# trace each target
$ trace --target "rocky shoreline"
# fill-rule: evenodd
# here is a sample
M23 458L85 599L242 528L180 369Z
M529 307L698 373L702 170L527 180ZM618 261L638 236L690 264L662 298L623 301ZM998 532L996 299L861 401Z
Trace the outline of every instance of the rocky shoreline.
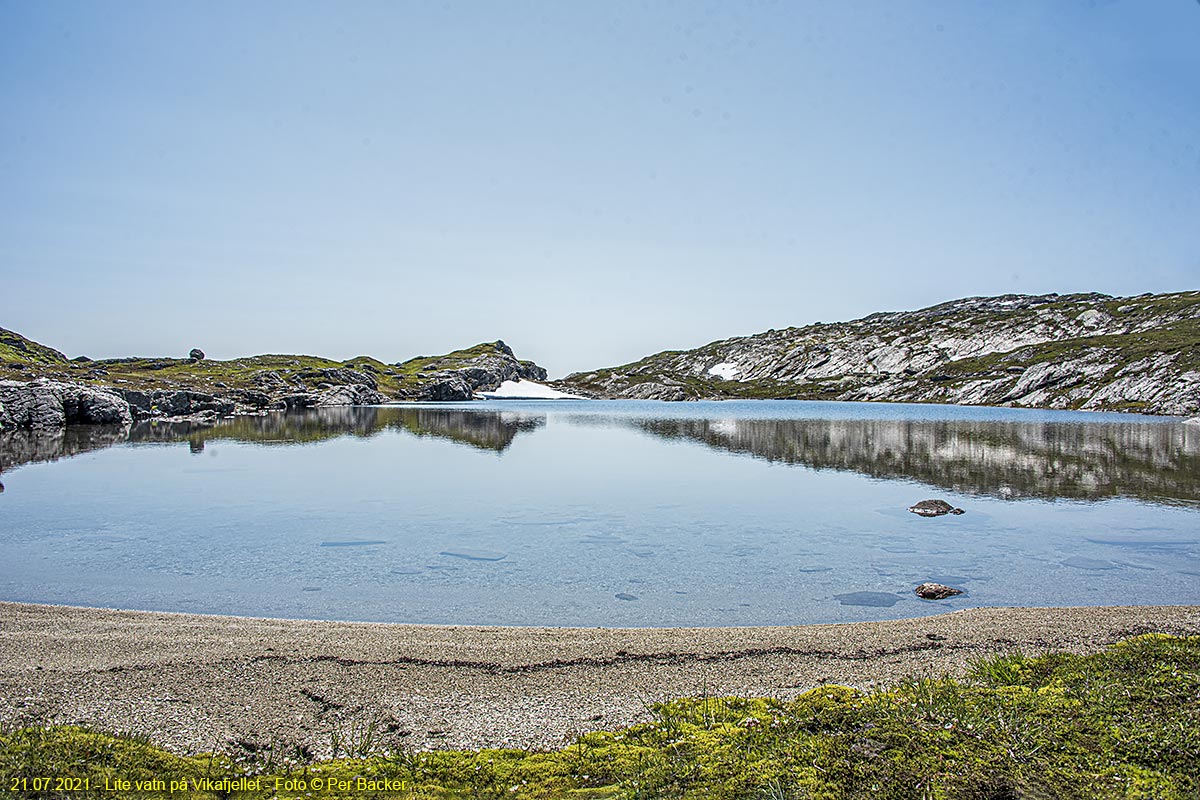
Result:
M389 366L364 358L340 363L305 357L258 357L230 362L208 362L197 349L188 360L119 359L110 361L68 360L61 354L39 363L0 362L0 374L16 374L20 379L0 379L0 428L54 429L70 425L127 425L148 419L213 423L224 417L347 406L365 406L404 401L468 401L509 381L545 381L547 371L532 362L519 360L503 341L499 341L436 357L424 357ZM5 342L28 354L36 344L0 328Z
M142 734L177 752L251 750L271 744L302 747L318 757L328 754L331 738L371 729L391 748L442 749L490 747L553 748L586 731L616 728L649 718L649 703L684 696L764 696L788 699L827 682L864 688L912 677L962 676L971 661L987 654L1059 650L1090 654L1117 640L1147 632L1200 635L1200 607L981 608L915 619L801 627L630 629L510 628L376 624L239 618L0 603L0 722L7 725L81 724Z

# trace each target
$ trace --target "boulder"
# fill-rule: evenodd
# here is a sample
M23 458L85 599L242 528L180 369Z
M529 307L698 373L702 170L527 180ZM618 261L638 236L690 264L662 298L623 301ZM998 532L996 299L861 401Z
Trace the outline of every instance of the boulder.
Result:
M930 600L940 600L957 595L964 594L961 590L933 582L927 582L916 587L914 591L917 596L923 599Z
M965 513L963 509L954 507L945 501L938 499L927 499L919 502L908 508L908 511L924 517L931 517L940 516L948 514L960 515Z
M199 361L205 359L205 352L198 348L193 348L189 353L189 359L193 361Z

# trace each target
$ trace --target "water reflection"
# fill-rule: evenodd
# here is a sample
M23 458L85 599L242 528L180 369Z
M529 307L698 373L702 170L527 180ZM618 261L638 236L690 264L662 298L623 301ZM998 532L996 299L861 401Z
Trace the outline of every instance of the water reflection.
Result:
M772 461L805 465L812 468L852 471L875 478L916 480L952 491L1006 498L1054 498L1099 499L1126 496L1155 502L1200 502L1200 429L1177 423L1026 423L968 420L935 421L854 419L752 420L656 419L633 422L641 429L660 438L694 440L716 449L749 454Z
M203 452L208 441L228 440L272 446L315 443L348 436L369 438L387 430L401 430L418 436L445 439L483 450L504 452L519 433L533 431L545 424L546 417L494 411L467 412L446 409L412 408L340 407L226 419L215 424L191 422L141 422L131 427L113 426L76 426L52 431L20 429L0 432L0 472L9 471L24 464L51 461L122 443L188 443L193 452Z
M752 455L769 461L859 473L873 478L914 480L956 492L1005 498L1076 499L1134 498L1161 503L1200 504L1200 427L1165 422L1037 422L906 419L754 419L670 418L604 413L579 414L577 409L561 418L573 426L631 428L662 439L696 442L716 450ZM0 472L33 462L50 461L122 443L187 442L194 453L203 451L207 441L229 440L267 445L303 445L347 436L369 438L388 430L459 443L482 451L505 452L517 437L545 426L548 411L412 407L353 408L343 407L228 419L213 425L190 423L141 423L130 428L83 426L51 431L0 431Z

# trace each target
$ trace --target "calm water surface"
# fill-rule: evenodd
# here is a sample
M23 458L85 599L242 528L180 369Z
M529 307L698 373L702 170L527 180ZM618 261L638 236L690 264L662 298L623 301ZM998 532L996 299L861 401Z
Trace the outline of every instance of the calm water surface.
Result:
M598 401L537 403L510 402L343 409L232 420L207 430L174 424L119 429L75 428L56 435L0 432L0 600L260 616L430 623L633 626L785 624L896 618L985 605L1200 604L1200 426L1135 416L927 406L796 402L667 403ZM909 504L933 496L963 507L967 514L925 520L905 511ZM966 595L935 603L918 600L911 589L927 579L959 586Z

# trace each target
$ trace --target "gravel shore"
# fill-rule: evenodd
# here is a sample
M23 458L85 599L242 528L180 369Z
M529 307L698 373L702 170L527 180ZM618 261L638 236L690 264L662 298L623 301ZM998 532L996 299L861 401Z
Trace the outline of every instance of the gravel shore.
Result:
M1200 634L1200 607L981 608L916 619L802 627L631 629L516 628L400 625L239 618L0 603L0 722L10 724L76 723L149 735L156 742L180 752L251 749L270 743L304 747L317 756L327 755L334 738L354 743L370 732L376 743L422 749L495 747L554 748L585 731L618 727L648 719L647 704L683 695L745 695L789 698L826 682L866 688L906 677L961 674L971 659L994 652L1060 650L1092 652L1120 638L1147 632Z

